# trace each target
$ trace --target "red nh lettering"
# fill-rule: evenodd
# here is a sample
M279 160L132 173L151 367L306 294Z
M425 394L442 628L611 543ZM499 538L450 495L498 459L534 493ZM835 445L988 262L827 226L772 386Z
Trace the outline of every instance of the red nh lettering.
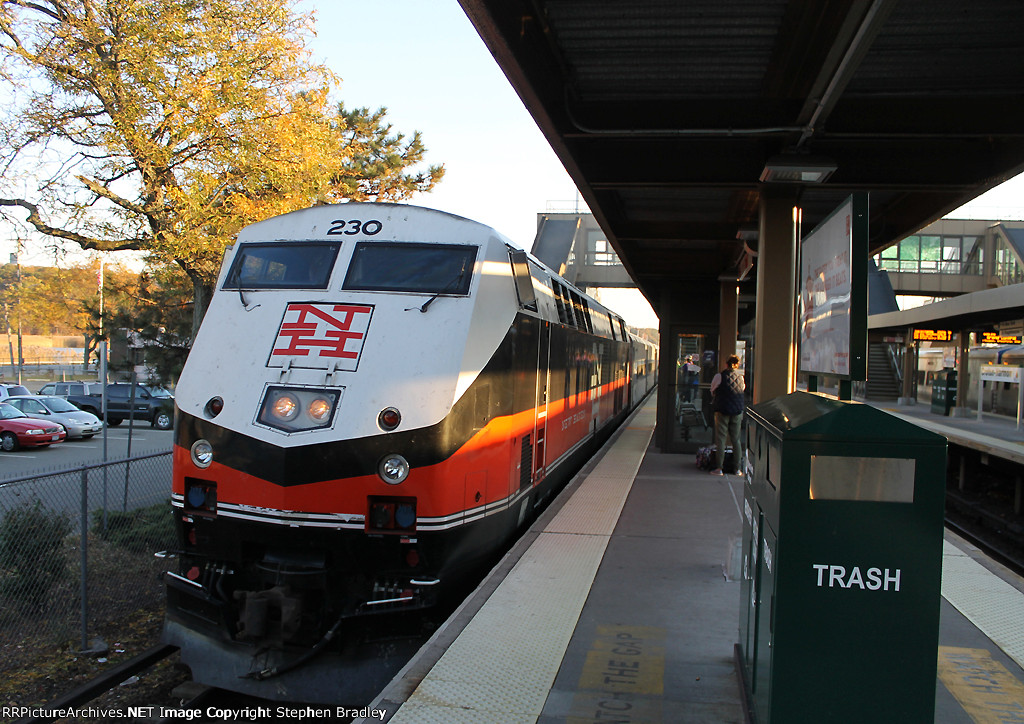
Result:
M272 355L301 356L315 355L320 357L358 359L368 320L359 320L356 326L362 329L352 330L358 315L372 313L372 307L366 306L338 304L317 305L310 303L293 303L288 305ZM345 350L349 340L358 340L356 350Z

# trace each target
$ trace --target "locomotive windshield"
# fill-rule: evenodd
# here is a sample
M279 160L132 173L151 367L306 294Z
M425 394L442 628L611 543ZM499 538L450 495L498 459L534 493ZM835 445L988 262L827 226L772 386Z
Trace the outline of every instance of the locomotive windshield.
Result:
M224 285L224 289L252 290L257 289L326 289L341 244L334 242L286 242L282 243L253 243L240 245Z
M345 290L392 291L460 295L468 294L477 250L477 246L415 243L364 243L357 243L344 285Z

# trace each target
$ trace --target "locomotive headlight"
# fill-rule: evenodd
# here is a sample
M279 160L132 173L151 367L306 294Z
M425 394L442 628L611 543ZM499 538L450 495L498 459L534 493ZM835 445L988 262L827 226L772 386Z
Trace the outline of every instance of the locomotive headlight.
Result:
M193 443L190 450L191 458L194 464L200 468L206 468L210 466L213 460L213 452L212 445L206 439L200 439Z
M317 387L281 386L267 386L256 422L287 433L307 431L331 427L342 393L342 389Z
M332 411L332 406L331 401L322 397L317 397L308 404L306 410L310 418L322 423L329 418Z
M282 421L291 421L297 416L299 408L298 402L294 396L286 393L281 393L273 402L270 409L273 416Z
M396 485L404 481L407 477L410 471L410 466L407 460L402 456L398 454L391 454L384 457L381 461L378 467L378 473L382 480L389 484Z

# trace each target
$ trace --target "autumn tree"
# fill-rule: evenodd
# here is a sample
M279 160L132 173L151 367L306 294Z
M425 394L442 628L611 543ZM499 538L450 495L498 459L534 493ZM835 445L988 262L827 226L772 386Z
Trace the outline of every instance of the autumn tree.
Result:
M58 335L84 337L86 342L86 357L90 357L100 338L100 321L98 279L98 263L67 266L43 266L0 264L0 333L6 332L9 326L14 333L20 328L25 335ZM137 309L137 299L142 296L140 274L117 264L106 266L103 274L105 303L105 329L111 329L111 324L123 311Z
M172 385L176 382L187 357L191 340L191 324L193 309L189 293L189 279L176 265L150 266L132 279L121 279L108 287L117 300L116 304L106 309L103 318L104 327L129 335L132 342L141 345L144 351L144 360L150 382L158 384ZM92 325L94 329L99 318L94 314ZM132 371L130 367L122 371Z
M0 87L9 97L0 116L0 207L11 221L27 223L40 233L102 251L145 250L155 265L176 264L191 281L195 298L193 330L198 326L216 277L223 250L242 226L276 214L344 199L397 201L432 188L444 173L439 165L416 171L426 152L418 132L408 139L385 122L385 110L347 109L333 98L338 80L327 68L311 63L304 44L312 29L312 16L297 11L295 0L0 0Z

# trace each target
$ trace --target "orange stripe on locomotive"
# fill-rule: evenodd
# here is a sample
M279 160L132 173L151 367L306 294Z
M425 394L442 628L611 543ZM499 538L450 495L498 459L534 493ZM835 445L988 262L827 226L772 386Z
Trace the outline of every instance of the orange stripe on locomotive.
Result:
M282 486L215 462L209 468L201 470L193 465L187 450L175 445L173 492L183 495L185 475L216 482L218 501L280 511L366 515L368 496L411 496L417 498L417 517L430 518L452 516L466 510L508 499L520 489L521 472L519 468L522 437L534 434L540 411L535 408L512 415L494 418L447 459L437 464L414 468L399 489L382 481L377 475L338 478L300 485ZM550 403L547 410L545 462L550 465L588 436L591 426L593 397L596 389ZM603 386L601 396L602 422L611 416L612 392L624 385L624 378Z

